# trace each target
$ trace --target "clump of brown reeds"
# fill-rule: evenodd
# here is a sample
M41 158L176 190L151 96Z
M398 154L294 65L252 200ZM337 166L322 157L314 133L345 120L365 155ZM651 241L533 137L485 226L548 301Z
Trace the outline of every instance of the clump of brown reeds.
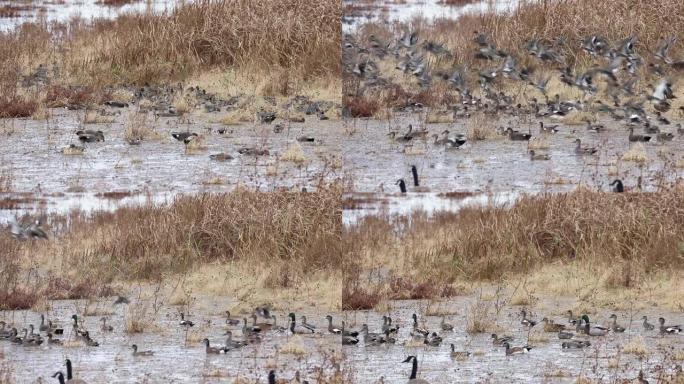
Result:
M470 140L477 141L502 137L497 132L493 119L483 114L476 114L469 119L467 123L466 137Z
M46 102L49 108L68 107L85 107L92 104L100 104L106 97L100 93L95 91L92 87L82 86L67 86L55 85L47 88Z
M0 97L0 118L10 118L31 117L38 108L38 102L16 95L7 97L5 96Z
M408 246L404 251L412 261L410 274L431 276L431 281L451 281L459 278L493 280L504 274L526 273L542 266L564 261L597 267L609 267L615 275L605 277L605 285L611 287L627 287L635 285L646 274L666 268L681 268L677 262L681 249L681 239L684 235L684 197L679 189L650 193L611 194L581 189L571 193L523 196L514 203L504 206L491 205L466 207L456 213L438 213L432 219L416 216L402 224L410 223L404 234L395 240ZM367 220L349 230L352 234L360 232L384 232L383 227ZM392 240L376 235L368 253ZM411 240L429 238L428 244ZM385 236L392 238L391 232L385 232Z
M145 113L130 113L124 125L124 138L128 141L132 141L152 139L161 139L161 134L154 129L153 125L149 121L149 115Z
M181 3L171 11L162 13L132 13L121 15L115 20L100 19L89 22L76 19L63 24L30 23L10 32L0 32L0 58L13 66L3 67L3 71L14 70L14 83L20 79L15 68L24 64L27 58L39 59L49 57L75 80L98 88L108 85L156 83L182 79L201 70L231 66L249 69L253 73L268 73L280 69L292 79L306 80L337 75L341 67L340 53L341 3L333 1L275 0L267 3L230 0L209 1L209 0ZM60 33L60 38L52 38L53 33Z
M182 272L194 264L213 261L250 260L268 265L284 262L291 264L293 273L300 277L311 271L330 268L340 263L340 244L341 222L339 206L339 193L335 187L307 194L283 192L261 193L241 189L225 194L206 194L180 197L167 206L147 206L123 208L111 213L98 213L89 218L76 217L62 240L66 257L82 261L84 268L101 271L103 276L109 276L117 270L120 278L152 278L166 272ZM83 231L100 234L95 237L83 236Z

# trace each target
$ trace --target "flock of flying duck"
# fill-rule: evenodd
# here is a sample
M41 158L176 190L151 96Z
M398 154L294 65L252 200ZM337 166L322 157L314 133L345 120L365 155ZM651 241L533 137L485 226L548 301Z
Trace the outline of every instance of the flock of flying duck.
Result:
M596 115L602 114L626 125L628 142L671 141L677 133L684 136L684 128L678 123L669 131L662 127L671 126L670 120L664 114L671 110L671 100L676 98L669 73L684 71L684 60L671 58L669 53L677 39L668 36L658 44L647 59L638 54L636 37L632 37L613 43L600 36L590 36L578 43L593 61L593 66L582 73L575 73L562 52L573 49L567 39L560 38L550 41L536 39L528 41L523 48L541 67L549 68L539 72L550 73L549 69L556 69L559 80L566 86L580 90L584 96L581 100L562 100L558 94L548 95L547 88L551 75L535 74L535 68L520 66L515 55L497 48L485 33L475 32L473 56L485 69L470 71L456 60L453 54L441 44L428 40L421 40L417 32L408 31L394 41L384 41L371 34L364 43L351 34L345 35L343 57L345 76L358 80L359 87L348 87L347 96L370 97L377 91L394 86L391 74L382 72L378 61L393 60L395 69L409 77L413 77L423 90L432 88L436 82L443 82L459 96L460 102L446 106L453 114L454 120L470 118L474 111L496 116L519 116L532 115L539 119L550 118L562 118L574 112L586 111ZM389 132L391 140L409 145L417 139L435 138L433 144L453 150L467 143L464 134L449 138L449 130L430 135L426 128L415 130L410 124L407 132ZM515 98L495 89L502 77L537 90L543 95L544 101L533 98L525 105L515 102ZM523 132L509 127L499 129L500 134L517 141L527 141L532 137L531 131ZM591 155L597 153L597 148L583 146L579 137L575 142L574 153L581 155ZM539 134L557 133L559 125L545 125L541 120ZM605 126L586 119L587 131L600 132L606 130ZM612 103L607 103L598 98L600 81L604 83L606 92ZM420 110L423 105L410 99L400 110ZM528 151L531 160L550 160L549 155ZM481 96L475 96L470 78L477 76ZM650 93L637 86L640 82L656 82ZM431 66L443 68L445 63L456 63L451 70L431 69ZM647 112L646 103L650 103L655 111L652 116ZM643 134L633 132L638 127L644 128ZM679 114L684 113L684 106L679 108ZM643 67L647 71L637 71Z

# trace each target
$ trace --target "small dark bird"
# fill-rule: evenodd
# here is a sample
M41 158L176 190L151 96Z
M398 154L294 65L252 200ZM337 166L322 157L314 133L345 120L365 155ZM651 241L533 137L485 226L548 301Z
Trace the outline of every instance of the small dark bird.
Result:
M104 133L100 130L96 131L92 130L80 130L76 132L78 139L82 142L88 142L86 143L105 141Z
M613 192L620 193L624 192L624 187L622 181L619 179L615 179L612 183L608 184L613 187L612 190Z
M197 133L185 132L173 132L171 134L173 138L179 141L181 141L187 144L188 142L192 140L199 135L195 134Z
M401 193L404 194L408 191L407 190L405 182L403 179L399 179L396 183L398 185L399 185Z
M415 165L411 165L411 170L414 182L414 186L417 187L419 186L419 181L417 169Z

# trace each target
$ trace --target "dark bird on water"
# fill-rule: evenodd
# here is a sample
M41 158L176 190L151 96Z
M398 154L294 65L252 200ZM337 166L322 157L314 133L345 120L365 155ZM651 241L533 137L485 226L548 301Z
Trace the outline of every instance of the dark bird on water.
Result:
M400 179L395 183L400 186L399 187L402 194L405 194L407 191L406 185L404 180L402 179Z
M616 179L611 183L608 185L612 186L612 191L617 193L621 193L624 192L624 187L622 182L620 179Z

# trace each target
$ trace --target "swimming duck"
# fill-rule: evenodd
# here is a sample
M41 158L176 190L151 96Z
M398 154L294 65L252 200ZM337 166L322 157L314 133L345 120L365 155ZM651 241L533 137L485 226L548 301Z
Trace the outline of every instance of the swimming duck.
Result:
M450 350L450 357L454 359L463 359L470 356L471 354L470 352L464 351L457 351L455 350L455 346L452 342L450 345L451 352Z
M304 135L306 136L300 136L295 139L299 142L314 142L315 140L316 139L312 136L308 136Z
M437 333L433 332L430 334L425 336L424 339L424 344L426 345L435 346L439 346L443 340L442 337L438 336Z
M383 320L382 331L384 332L395 333L398 331L399 327L397 326L393 326L392 324L392 320L390 316L384 316L383 314Z
M642 318L643 322L643 328L646 330L654 330L655 328L656 327L652 324L648 322L647 317L645 314Z
M328 331L331 333L335 334L339 334L342 332L341 327L334 326L332 322L332 317L331 315L327 315L326 318L328 321Z
M0 321L0 327L1 325L0 332L0 339L5 339L9 338L11 334L11 330L7 330L6 328L6 324L4 321Z
M522 319L521 320L521 324L526 327L533 327L538 323L535 321L527 318L527 313L525 309L521 310Z
M397 340L389 330L387 330L384 332L383 339L386 343L390 343L392 344L396 343Z
M577 324L578 321L579 320L574 317L572 310L569 310L566 312L568 317L568 321L569 323L574 325Z
M662 317L660 317L659 320L660 325L659 329L661 334L678 334L682 332L682 328L681 327L677 325L673 326L665 326L665 319Z
M290 324L289 329L292 334L312 334L313 332L314 331L306 327L296 324L295 317L295 315L292 311L290 314L289 312Z
M257 328L265 332L270 330L273 326L273 324L269 322L263 322L257 323L257 317L256 313L252 313L253 325L252 324L253 330Z
M617 324L617 316L616 314L612 314L610 317L613 321L611 326L611 330L614 332L620 333L625 332L625 328Z
M586 129L590 131L601 132L605 130L605 126L601 124L592 124L590 120L586 120L587 126L586 124Z
M245 341L235 340L232 339L232 333L233 332L229 331L225 334L227 334L226 344L224 348L227 350L231 350L235 349L240 348L249 344Z
M449 132L448 130L444 130L442 133L442 138L440 139L438 134L433 134L432 136L434 139L434 144L437 145L446 145L449 140L448 136L447 136Z
M402 135L397 136L397 132L391 131L388 135L390 138L390 140L398 142L408 142L412 140L414 138L413 137Z
M498 337L496 333L491 335L492 341L492 343L497 346L502 346L506 343L509 343L513 341L513 337L509 336L506 336Z
M440 326L443 331L453 331L454 327L453 325L445 322L445 317L443 314Z
M210 346L210 342L208 338L204 338L203 341L205 345L205 350L206 354L221 354L226 352L226 351L220 348L212 347Z
M184 314L183 312L179 312L180 316L181 320L180 319L179 325L183 327L190 327L194 326L194 323L192 321L188 320L185 319Z
M550 155L546 154L538 154L533 150L529 150L530 159L534 161L538 161L539 160L543 161L546 160L550 160Z
M227 310L225 311L226 315L226 319L225 323L232 326L236 326L240 324L241 321L239 319L231 318L231 316L230 311Z
M261 149L253 147L245 147L238 149L238 151L241 155L250 156L266 156L270 155L270 153L268 149Z
M426 380L417 378L417 365L418 365L416 356L409 356L401 363L412 363L412 370L409 379L408 383L413 384L428 384L430 383Z
M583 315L582 318L582 322L584 323L583 330L586 335L593 336L604 336L608 333L608 329L605 328L600 326L594 326L593 328L590 324L588 315Z
M421 339L429 335L429 331L426 329L419 326L417 314L413 313L412 315L413 321L413 327L411 333L412 336L421 338Z
M315 332L315 326L311 324L308 323L305 315L302 315L301 318L301 325L309 329L313 332ZM275 316L274 318L274 323L275 321Z
M10 342L17 344L21 344L23 343L23 339L20 337L18 337L18 333L17 329L13 327L10 331L10 335L8 339L10 340Z
M531 137L531 134L527 133L523 133L516 131L509 127L507 130L508 134L510 140L515 141L529 141Z
M503 345L505 348L505 352L507 356L518 354L525 354L529 352L532 348L532 347L525 345L527 346L517 347L511 347L509 343L507 342L503 343Z
M34 333L34 328L33 324L29 324L29 333L27 337L28 339L32 344L39 345L43 343L43 340L40 334Z
M171 134L173 138L186 144L188 143L197 137L198 137L198 134L193 132L172 132Z
M361 334L363 335L364 343L368 344L373 341L383 340L383 334L369 332L369 329L367 324L363 324L361 328Z
M242 330L244 335L247 336L260 333L261 329L258 327L253 326L249 326L247 323L247 318L243 318L243 326Z
M408 132L404 135L405 137L418 138L422 138L426 137L429 133L429 131L428 130L424 128L418 131L414 131L412 126L410 123L408 126Z
M105 141L104 133L100 130L95 131L93 130L79 130L75 132L77 133L78 139L82 142L88 142L86 143Z
M545 126L543 122L541 121L539 122L540 128L540 132L547 133L554 133L558 132L558 125L551 125Z
M563 342L561 346L563 350L564 349L581 349L587 347L588 347L592 344L588 341L578 340L573 340L571 341Z
M591 155L595 154L598 150L594 147L584 147L581 145L581 141L578 137L575 141L576 145L575 150L574 150L576 154L581 155Z
M134 356L150 356L154 355L154 352L150 350L140 351L138 351L138 346L135 344L134 343L131 347L133 351L132 354Z
M565 325L560 324L556 324L552 321L554 320L549 320L549 319L545 317L541 320L544 324L543 329L546 332L552 333L559 332L565 330Z

